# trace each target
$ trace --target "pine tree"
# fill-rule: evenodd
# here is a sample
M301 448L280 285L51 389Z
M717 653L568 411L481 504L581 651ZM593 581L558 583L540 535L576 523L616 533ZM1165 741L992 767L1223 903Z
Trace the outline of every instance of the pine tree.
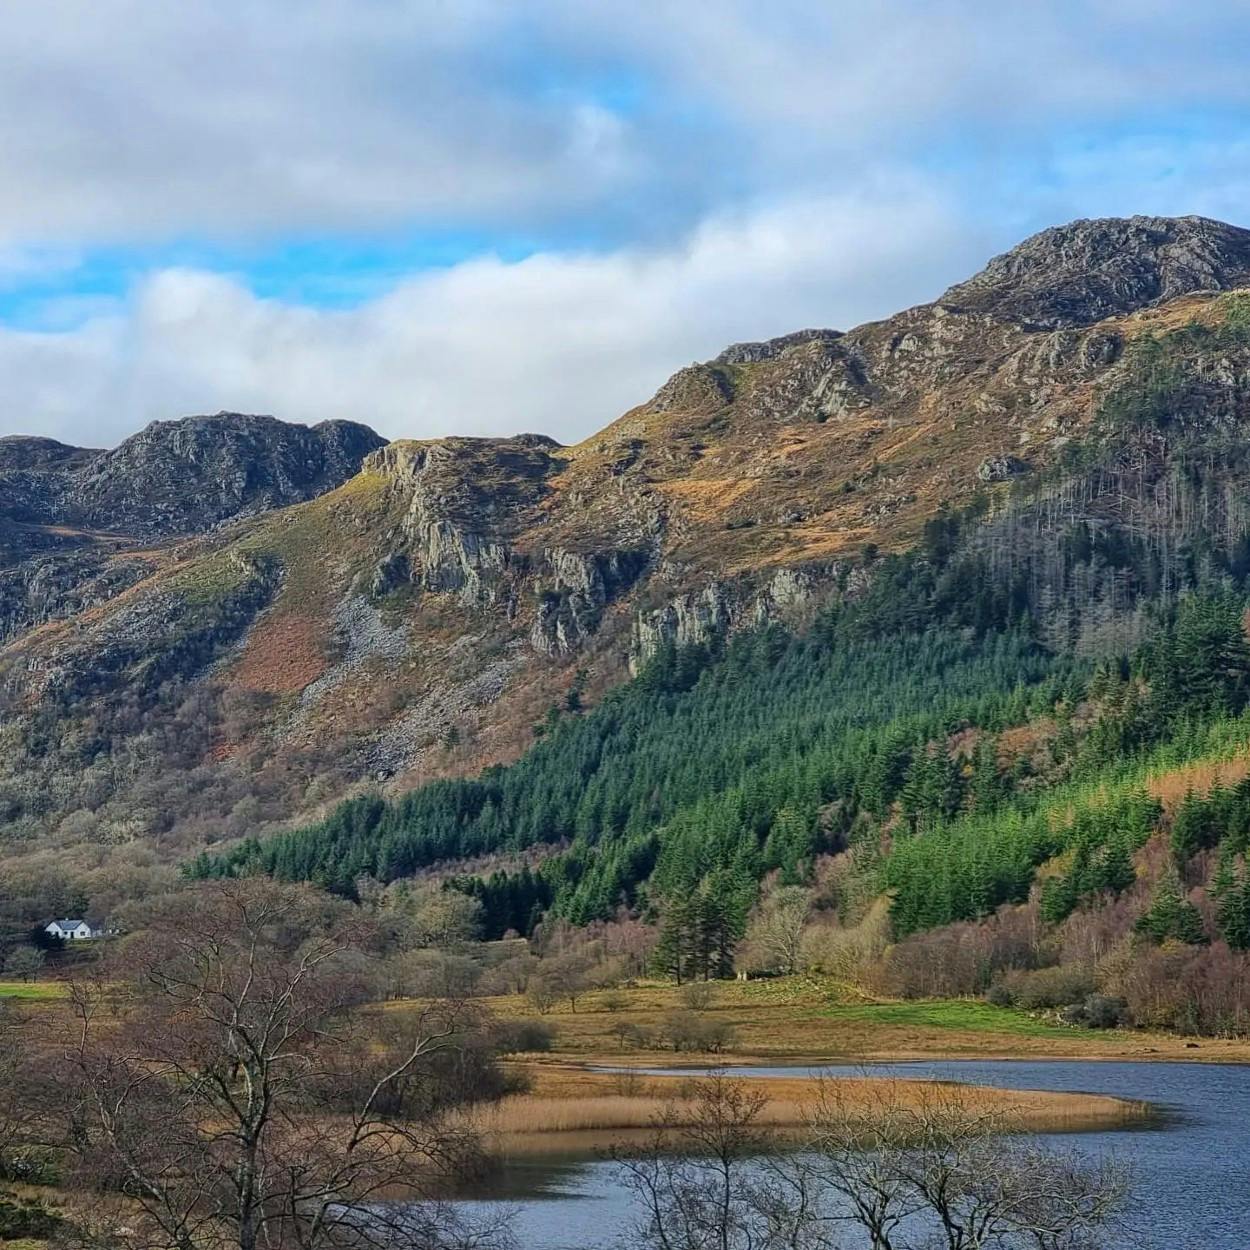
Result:
M1177 877L1169 872L1160 882L1153 896L1150 908L1139 919L1136 926L1138 932L1158 944L1170 939L1189 944L1200 944L1206 941L1200 913L1185 897Z
M695 962L698 917L697 898L667 900L662 913L657 943L652 956L652 965L658 975L671 978L679 985L693 976L692 968Z
M1221 894L1218 915L1218 923L1221 935L1231 948L1239 950L1250 948L1250 874L1244 870Z
M1106 890L1118 894L1132 886L1136 880L1136 873L1127 847L1122 837L1115 837L1107 844L1096 870L1096 888Z
M1185 796L1174 815L1171 836L1171 846L1178 864L1183 867L1188 860L1199 851L1213 844L1218 836L1211 819L1211 803L1189 791Z

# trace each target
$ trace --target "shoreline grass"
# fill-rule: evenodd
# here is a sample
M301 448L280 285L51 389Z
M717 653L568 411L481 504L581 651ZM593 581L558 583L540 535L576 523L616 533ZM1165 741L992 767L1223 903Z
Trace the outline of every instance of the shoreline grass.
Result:
M700 1077L606 1072L570 1067L529 1067L533 1088L473 1113L471 1119L495 1152L505 1155L601 1150L619 1141L641 1141L658 1130L678 1124L699 1084ZM810 1120L810 1110L823 1091L834 1085L843 1104L870 1113L891 1099L916 1107L937 1095L976 1112L1003 1116L1005 1131L1078 1132L1136 1127L1155 1119L1158 1111L1149 1105L1096 1094L1016 1090L924 1080L849 1076L834 1078L748 1077L749 1086L768 1098L756 1123L770 1134L799 1134Z

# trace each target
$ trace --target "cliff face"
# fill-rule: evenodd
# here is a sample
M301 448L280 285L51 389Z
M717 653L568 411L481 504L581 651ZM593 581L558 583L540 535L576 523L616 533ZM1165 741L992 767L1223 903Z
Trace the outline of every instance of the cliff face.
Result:
M1198 324L1187 364L1193 417L1235 433L1247 418L1247 352L1218 330L1242 307L1221 293L1250 284L1250 233L1200 218L1081 222L1037 235L931 303L847 332L815 329L733 348L680 371L651 398L575 448L539 436L390 443L350 423L294 428L268 418L225 416L154 425L112 452L83 451L35 439L0 440L0 688L9 773L0 776L0 817L12 835L90 826L96 839L151 836L182 846L300 815L362 780L400 785L516 756L550 706L596 696L663 645L696 643L764 620L802 620L830 596L859 593L871 576L872 554L913 547L929 521L975 500L991 519L986 541L1042 544L1046 534L1008 502L1032 482L1051 508L1075 448L1098 438L1108 396L1140 383L1140 343ZM165 740L181 724L177 767L199 787L193 814L170 794ZM1162 465L1170 454L1155 434L1137 434L1137 447Z

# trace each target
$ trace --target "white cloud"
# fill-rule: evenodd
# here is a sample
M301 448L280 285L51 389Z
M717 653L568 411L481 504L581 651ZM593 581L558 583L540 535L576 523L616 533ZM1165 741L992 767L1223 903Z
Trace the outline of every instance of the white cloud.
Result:
M934 294L975 264L966 232L947 206L923 184L895 181L874 192L821 197L709 220L675 248L590 255L539 254L516 264L485 258L410 279L383 297L350 311L325 311L258 299L236 281L205 272L168 270L150 276L128 302L72 331L38 334L0 331L0 374L6 378L4 428L30 428L29 414L39 413L38 431L85 443L113 442L151 419L221 408L268 412L301 422L343 416L367 421L391 437L543 431L569 442L584 436L647 396L677 367L715 353L731 341L775 335L808 325L847 326Z
M221 407L271 411L295 420L354 415L393 435L538 429L577 438L646 395L673 368L738 338L770 336L809 323L850 324L932 295L1032 229L1076 216L1144 211L1244 216L1247 147L1218 130L1250 106L1250 20L1237 0L1064 0L1024 7L991 0L773 0L693 0L596 5L580 0L227 0L191 5L135 0L43 0L6 7L0 51L0 293L26 329L0 329L1 427L113 442L149 419ZM389 293L342 312L258 299L243 279L179 268L149 272L120 300L98 295L118 281L46 282L43 306L21 292L113 242L132 245L118 272L162 242L241 257L308 241L338 235L350 246L447 232L475 237L615 240L600 252L545 250L518 264L487 258L401 279ZM326 277L326 285L375 291L384 263Z
M726 197L825 189L906 154L921 161L946 144L1026 149L1058 126L1096 126L1144 111L1245 107L1250 97L1245 61L1250 35L1244 4L1229 0L1063 0L1026 7L989 0L839 0L685 0L681 3L588 4L583 0L300 0L218 0L211 4L161 4L146 0L41 0L6 6L0 53L0 239L96 241L386 228L481 225L519 229L596 214L637 237L661 219L672 237ZM621 79L630 87L623 103L612 96Z
M638 166L627 124L597 109L590 90L547 91L526 83L523 34L507 3L305 0L297 5L228 0L209 5L152 3L148 0L41 0L37 5L6 6L0 53L0 236L51 238L67 233L102 240L178 237L199 230L234 233L385 226L430 219L455 224L529 214L557 202L564 213L610 191Z

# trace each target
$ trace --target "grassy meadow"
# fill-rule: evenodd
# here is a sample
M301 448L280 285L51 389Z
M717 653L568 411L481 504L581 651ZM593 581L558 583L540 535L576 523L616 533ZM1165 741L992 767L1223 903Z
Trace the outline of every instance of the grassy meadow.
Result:
M884 1062L913 1059L1173 1059L1247 1062L1250 1058L1250 1044L1244 1039L1198 1039L1126 1029L1099 1031L1058 1024L1017 1009L997 1007L980 1000L876 1000L836 982L806 975L772 980L713 983L709 1005L699 1014L728 1028L728 1040L717 1054L675 1050L664 1039L667 1020L686 1009L677 986L646 983L622 990L586 994L572 1007L566 1000L540 1016L521 994L482 1000L498 1018L541 1020L553 1034L550 1052L525 1058L530 1064L565 1063L665 1066L775 1062ZM401 1001L387 1004L386 1011L412 1010L411 1005Z

